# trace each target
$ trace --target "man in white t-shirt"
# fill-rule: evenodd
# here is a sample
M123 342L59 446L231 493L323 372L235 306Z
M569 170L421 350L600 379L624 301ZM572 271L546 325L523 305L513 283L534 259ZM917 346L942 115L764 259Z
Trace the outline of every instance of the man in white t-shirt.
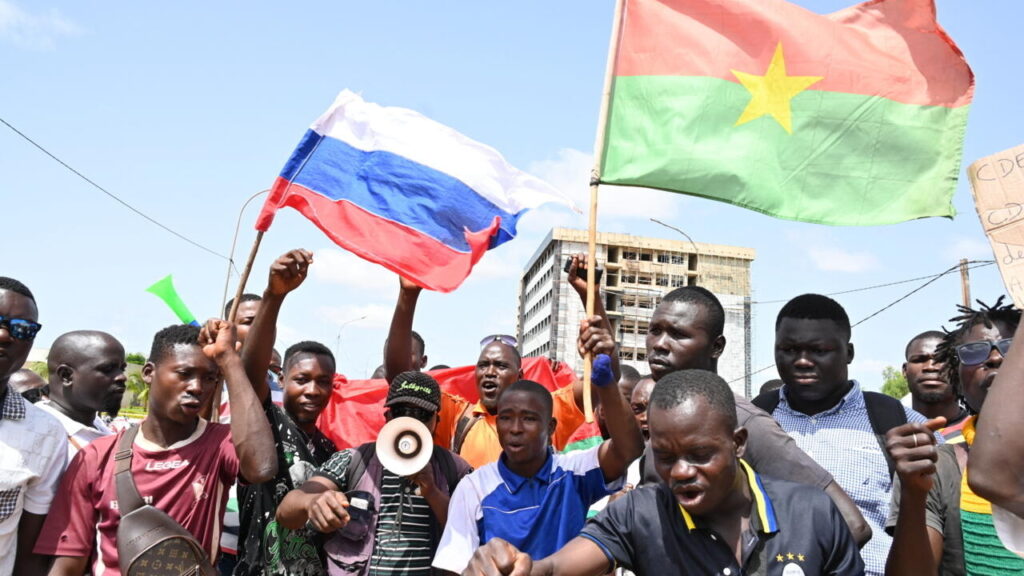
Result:
M114 415L118 412L125 389L126 377L124 372L126 365L124 348L119 341L109 334L97 331L74 331L59 336L52 345L48 357L50 395L48 400L39 403L40 407L56 417L64 428L68 441L68 461L80 450L94 440L114 433L97 414L102 411Z

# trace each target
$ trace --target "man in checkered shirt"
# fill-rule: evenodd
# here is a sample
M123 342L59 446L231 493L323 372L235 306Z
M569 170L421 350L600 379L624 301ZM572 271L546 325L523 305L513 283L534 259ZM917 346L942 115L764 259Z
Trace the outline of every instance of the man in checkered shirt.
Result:
M887 518L892 482L885 454L873 429L863 391L857 382L848 379L848 366L854 355L849 318L841 305L829 298L815 294L805 294L789 301L779 313L776 324L775 359L784 386L778 393L778 402L771 414L804 451L829 472L855 502L873 531L873 538L860 550L869 576L882 576L892 538L883 529ZM875 398L871 401L892 401L908 422L924 422L927 418L891 398Z
M37 408L9 389L7 380L24 364L40 326L34 296L24 284L11 278L0 277L0 575L32 576L46 573L47 558L33 554L32 550L52 501L67 458L67 440L62 426L54 417Z

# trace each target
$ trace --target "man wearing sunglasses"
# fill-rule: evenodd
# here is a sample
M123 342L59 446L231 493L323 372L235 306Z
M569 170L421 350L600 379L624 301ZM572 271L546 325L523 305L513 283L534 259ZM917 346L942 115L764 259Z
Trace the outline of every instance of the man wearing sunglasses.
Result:
M996 534L991 503L973 492L966 482L967 472L993 472L977 465L972 450L980 416L968 417L963 429L964 443L937 445L931 433L945 424L944 417L898 427L886 435L889 452L898 465L887 527L894 535L886 573L897 575L1024 574L1024 561L1005 548ZM979 310L959 306L961 315L953 319L959 326L947 335L936 350L936 360L944 362L946 375L973 414L981 412L1010 347L1013 334L1020 322L1021 311L1011 305L1003 306L1001 297L992 307L983 304ZM1012 380L1000 379L998 386L1012 386ZM1008 437L1019 434L1015 429Z
M507 387L522 378L521 361L515 337L495 333L480 340L481 348L476 365L475 376L479 399L475 404L443 391L439 419L434 438L436 444L447 447L464 458L475 468L496 461L501 453L496 420L498 395ZM411 365L411 334L416 305L421 288L403 278L385 349L385 376L390 380L397 373L418 368ZM557 425L552 437L555 448L559 450L564 448L572 434L584 419L577 402L582 402L581 391L572 386L553 391L554 415Z
M306 526L329 535L324 548L327 555L327 573L332 574L430 573L430 563L447 519L450 496L458 483L471 469L465 460L438 445L434 445L431 460L420 472L403 478L382 467L373 442L337 452L297 489L288 493L277 509L277 521L287 528L296 529ZM442 393L437 383L429 374L408 370L392 379L385 403L385 419L389 421L398 417L411 417L423 422L431 433L437 425Z
M38 311L34 297L25 285L12 278L0 277L0 463L0 536L0 574L36 575L46 573L46 557L31 553L53 499L67 459L66 436L59 422L9 389L9 377L22 367L32 347L33 341L41 326L38 322Z

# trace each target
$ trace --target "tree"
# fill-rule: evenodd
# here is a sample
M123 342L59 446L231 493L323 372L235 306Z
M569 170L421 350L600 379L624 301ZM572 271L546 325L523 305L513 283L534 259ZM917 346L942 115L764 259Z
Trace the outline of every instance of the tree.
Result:
M909 393L909 389L908 384L902 372L891 366L887 366L882 371L883 383L881 392L898 399L902 399L905 395Z
M49 380L48 364L44 361L33 361L25 363L24 367L34 372L40 376L47 381Z
M148 403L149 388L139 372L134 372L128 375L126 383L126 391L131 394L130 407L146 407Z
M130 353L126 355L126 362L130 364L144 365L146 362L146 358L144 354L140 353Z

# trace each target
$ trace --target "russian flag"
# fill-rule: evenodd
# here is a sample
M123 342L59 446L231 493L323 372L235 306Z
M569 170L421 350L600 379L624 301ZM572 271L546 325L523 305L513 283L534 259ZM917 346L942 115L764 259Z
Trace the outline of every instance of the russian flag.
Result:
M371 104L348 90L341 92L329 110L314 122L276 180L256 223L257 230L267 231L278 208L289 205L307 217L340 246L372 262L378 263L426 288L447 293L457 288L486 251L515 237L517 220L527 210L552 200L574 207L571 201L552 186L509 165L498 152L412 110Z

